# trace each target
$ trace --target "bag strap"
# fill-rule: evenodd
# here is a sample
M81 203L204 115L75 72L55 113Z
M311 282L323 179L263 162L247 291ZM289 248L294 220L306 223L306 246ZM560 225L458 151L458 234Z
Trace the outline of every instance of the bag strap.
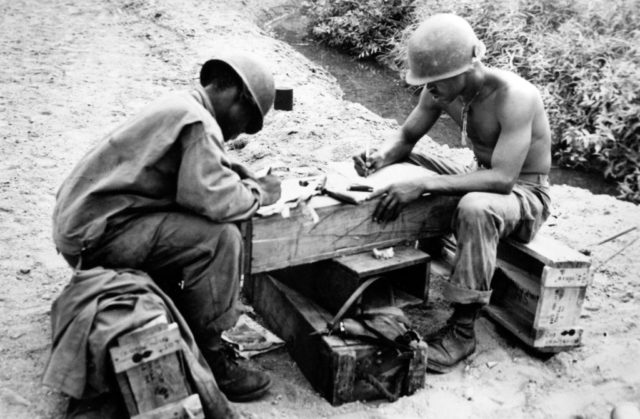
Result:
M347 311L350 309L353 304L362 294L368 287L378 280L382 278L381 276L377 276L368 279L359 285L358 287L350 296L341 307L328 325L329 332L332 332L336 330Z

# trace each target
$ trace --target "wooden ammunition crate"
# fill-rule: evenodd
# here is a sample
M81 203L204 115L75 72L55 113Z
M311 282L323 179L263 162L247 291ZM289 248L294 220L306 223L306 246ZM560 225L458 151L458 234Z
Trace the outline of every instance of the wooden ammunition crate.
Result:
M187 379L183 360L180 333L175 323L167 324L165 319L157 319L157 321L118 338L118 346L109 348L118 384L130 416L135 419L159 419L163 418L186 419L205 419L199 395L193 392Z
M490 317L513 333L526 344L541 352L557 352L575 347L580 345L583 330L579 325L580 314L586 291L591 279L590 264L589 258L555 240L539 235L530 243L524 244L511 240L504 240L499 244L497 269L492 282L493 293L490 305L486 310Z
M427 347L423 342L412 351L400 354L405 360L398 364L398 350L379 346L358 340L346 339L333 335L329 336L318 333L325 329L332 316L329 312L315 302L282 283L269 274L252 275L250 279L253 292L253 307L262 316L269 328L285 340L292 357L314 388L331 403L335 405L357 400L368 400L386 397L393 398L413 393L424 386L426 365Z

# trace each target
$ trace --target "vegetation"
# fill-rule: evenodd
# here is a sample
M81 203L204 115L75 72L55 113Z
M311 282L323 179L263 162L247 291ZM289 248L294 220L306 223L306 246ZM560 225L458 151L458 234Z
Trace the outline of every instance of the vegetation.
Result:
M397 44L397 36L413 21L414 1L408 0L316 0L305 1L303 7L307 15L311 17L310 34L326 44L361 58L376 57L387 52Z
M515 0L456 0L378 1L316 0L307 4L307 13L311 17L312 35L323 42L348 51L360 57L374 57L398 69L404 63L406 38L423 18L436 12L452 12L467 18L487 47L486 64L517 72L540 88L549 113L555 140L553 148L554 157L561 166L598 172L619 183L620 198L640 203L640 28L640 0L532 0L519 2Z

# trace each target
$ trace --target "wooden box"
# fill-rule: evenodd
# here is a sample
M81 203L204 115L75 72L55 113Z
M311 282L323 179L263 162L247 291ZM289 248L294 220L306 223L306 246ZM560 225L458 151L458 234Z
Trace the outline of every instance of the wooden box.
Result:
M497 269L492 282L493 292L491 302L486 311L493 319L513 333L526 344L541 352L558 352L580 345L583 330L579 325L580 314L586 291L591 279L589 258L550 238L539 236L530 243L524 244L511 240L504 240L499 244Z
M409 353L399 354L397 349L386 348L356 340L346 339L333 335L329 336L318 333L325 329L332 316L329 312L313 301L282 283L269 274L259 274L251 277L254 298L253 305L256 311L262 316L269 328L285 340L291 355L314 388L331 403L335 405L357 400L368 400L382 398L394 399L402 395L411 394L424 386L427 350L426 344L422 343ZM399 365L397 359L403 359Z
M428 297L430 257L427 253L409 246L397 246L393 248L396 255L388 259L376 259L370 251L275 271L272 273L280 281L318 303L332 314L336 313L361 283L368 278L380 276L383 278L366 290L362 297L363 302L370 306L416 304L426 303Z
M190 385L186 378L182 355L181 337L176 323L168 324L162 319L157 322L118 338L118 346L110 348L110 353L116 376L127 410L132 418L141 419L159 419L164 418L187 419L205 418L199 396L192 393Z

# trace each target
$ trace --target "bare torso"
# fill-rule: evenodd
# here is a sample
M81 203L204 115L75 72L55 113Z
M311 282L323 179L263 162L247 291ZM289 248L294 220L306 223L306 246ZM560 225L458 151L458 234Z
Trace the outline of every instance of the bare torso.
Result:
M530 145L520 173L533 173L548 174L551 164L551 155L550 151L551 137L548 119L540 96L536 88L528 82L515 74L500 70L487 68L486 89L489 93L484 92L471 102L469 109L467 123L467 137L472 147L477 160L482 167L490 168L493 153L501 133L501 127L496 111L506 90L510 90L518 95L533 96L527 103L522 105L531 107L529 111L533 113L530 132ZM462 128L463 101L459 98L441 108Z

